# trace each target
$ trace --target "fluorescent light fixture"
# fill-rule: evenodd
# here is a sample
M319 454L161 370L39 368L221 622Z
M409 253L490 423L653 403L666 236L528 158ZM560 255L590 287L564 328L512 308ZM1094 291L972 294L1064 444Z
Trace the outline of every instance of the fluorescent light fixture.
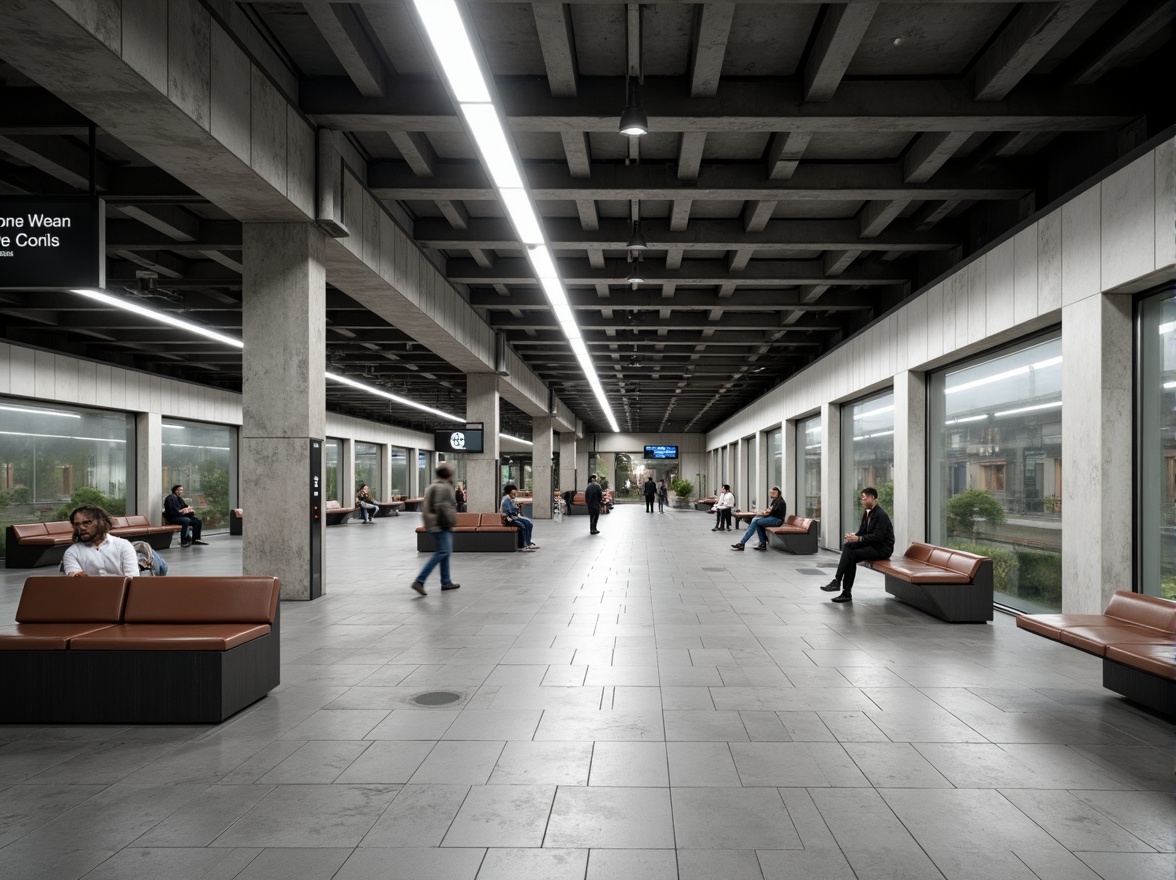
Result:
M559 282L558 272L552 255L547 245L540 245L528 249L528 256L536 273L536 277L541 281L550 279Z
M1176 322L1167 322L1159 325L1159 334L1164 335L1173 332L1176 328Z
M880 437L890 436L894 434L894 430L888 430L890 431L877 432L853 437L852 440L857 441Z
M561 304L570 307L570 303L565 290L562 284L558 279L552 278L541 279L541 285L548 300L552 305ZM577 328L577 336L579 332Z
M466 422L465 418L458 417L408 399L356 381L344 375L327 372L325 374L326 378L392 401L410 407L427 412L450 421L462 423Z
M1176 388L1176 381L1173 381L1162 384L1162 388L1165 390L1170 390Z
M14 406L0 405L0 410L33 414L66 417L80 419L80 414L51 410L21 407Z
M581 337L571 340L571 347L573 352L582 362L590 357L586 345Z
M185 426L167 424L163 424L161 429L186 430Z
M243 341L225 335L205 326L177 318L167 313L147 308L119 297L112 296L101 291L82 289L76 289L71 292L144 317L201 335L213 340L238 348L243 348Z
M498 189L522 189L523 182L513 154L507 141L495 105L488 103L461 103L460 108L466 119L469 129L477 144L487 168Z
M552 303L552 311L559 322L566 327L568 325L576 329L577 336L579 333L573 312L567 301Z
M502 199L508 215L521 241L525 245L536 246L544 244L545 240L533 207L525 190L520 188L514 189L500 189L499 194Z
M974 388L1022 375L1026 375L1032 370L1039 370L1058 365L1062 363L1062 357L1058 356L1031 365L1027 365L982 378L945 389L944 393L949 394Z
M883 407L854 415L855 420L866 418L872 416L894 411L894 405L889 405Z
M1058 401L1024 407L995 413L994 417L998 418L1030 412L1057 408L1062 406L1062 401Z
M498 437L529 446L534 446L533 442L500 432Z
M179 448L208 449L220 451L230 451L230 447L209 446L193 444L164 443L163 445L168 447Z
M460 102L490 102L490 96L459 11L453 0L414 0L414 4L456 98Z
M127 440L121 439L95 437L60 435L23 432L0 431L0 435L10 436L77 440L107 443L125 444Z
M959 424L977 421L985 420L989 417L986 413L979 415L953 419L946 421L945 425Z

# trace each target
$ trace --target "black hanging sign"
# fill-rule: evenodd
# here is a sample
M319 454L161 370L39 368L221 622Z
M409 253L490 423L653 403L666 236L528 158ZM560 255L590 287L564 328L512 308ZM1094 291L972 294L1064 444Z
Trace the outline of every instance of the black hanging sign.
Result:
M105 217L103 200L97 198L49 199L37 197L2 197L0 201L0 289L28 290L33 289L103 288L105 284Z

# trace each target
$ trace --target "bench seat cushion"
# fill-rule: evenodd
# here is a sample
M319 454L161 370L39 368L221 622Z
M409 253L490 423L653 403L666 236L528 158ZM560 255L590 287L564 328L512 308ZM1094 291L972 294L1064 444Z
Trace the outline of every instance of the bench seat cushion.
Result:
M1019 615L1016 622L1017 627L1045 637L1060 641L1062 632L1068 629L1080 627L1104 626L1115 623L1114 619L1108 618L1104 615L1092 614L1046 614L1026 615Z
M18 544L33 546L50 546L67 545L73 543L72 536L56 535L42 535L18 540Z
M936 565L921 562L905 557L871 562L871 567L876 571L896 576L911 583L968 584L972 582L972 576L966 573L942 568Z
M94 623L31 623L0 627L0 651L53 650L65 650L69 647L70 639L109 628L110 624Z
M76 578L61 576L35 576L26 578L15 616L17 622L23 624L68 624L73 626L92 623L113 624L121 622L128 591L128 579L121 576L107 576Z
M799 534L801 535L809 533L807 527L801 527L790 525L781 525L783 526L771 527L766 528L765 531L775 534Z
M1103 657L1109 645L1122 645L1136 643L1155 643L1164 638L1164 634L1152 628L1125 624L1114 626L1097 626L1075 627L1064 630L1061 636L1061 642Z
M494 525L496 526L480 526L475 530L479 533L487 533L514 532L518 531L518 527L512 526Z
M72 639L69 649L80 651L116 651L133 650L172 651L223 651L268 634L272 628L267 624L132 624L111 627L91 634Z
M1163 643L1117 644L1108 646L1105 658L1166 679L1176 681L1176 647L1170 640Z

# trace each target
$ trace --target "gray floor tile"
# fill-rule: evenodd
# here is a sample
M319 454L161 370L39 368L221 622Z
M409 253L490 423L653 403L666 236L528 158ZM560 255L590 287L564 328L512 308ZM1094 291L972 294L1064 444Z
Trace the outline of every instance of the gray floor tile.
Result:
M755 850L732 850L710 849L696 850L680 849L678 854L679 868L678 880L715 880L719 878L726 880L762 880L763 874Z
M555 786L519 785L472 786L441 844L446 847L538 847L544 844L544 835L556 790Z
M381 740L425 740L432 741L440 739L448 728L460 714L459 710L437 709L396 709L386 715L384 719L366 734L366 739Z
M504 742L449 741L437 743L409 781L415 784L447 784L482 785L486 783L504 747Z
M274 787L266 785L213 785L168 816L134 841L135 847L206 847L236 821L272 791Z
M258 780L259 784L323 784L333 782L370 746L370 742L324 741L312 741L305 744Z
M742 850L800 848L801 843L778 791L773 788L673 788L672 793L674 827L678 849L738 849Z
M412 740L402 741L379 740L371 743L334 781L341 783L407 783L434 747L432 742Z
M352 852L351 848L270 848L261 851L233 880L289 880L295 876L300 880L331 880Z
M739 712L731 711L697 710L668 710L663 713L665 725L665 737L668 742L679 741L701 741L706 742L729 741L749 741L748 733Z
M838 848L831 849L781 850L760 850L758 856L764 880L794 880L799 877L808 880L856 880L857 876L847 860Z
M556 709L544 712L534 739L538 741L582 741L589 738L598 741L664 741L662 712L651 710L625 711L597 710L570 710Z
M164 848L149 848L127 847L85 875L88 880L156 880L165 876L169 880L201 880L213 876L226 876L223 872L223 863L227 862L241 869L248 863L240 864L240 854L233 849L168 847ZM240 872L234 869L232 876Z
M53 820L102 791L104 786L96 785L29 784L6 787L0 794L0 847L7 845L32 830Z
M591 849L589 856L587 872L585 880L679 880L677 858L673 850L627 849Z
M560 787L556 795L544 844L553 847L626 849L643 848L674 848L674 825L671 815L669 790L665 789L644 788L591 787L583 788Z
M741 785L740 780L727 742L671 742L666 745L669 764L671 786L708 787L728 787Z
M584 880L586 872L589 853L588 849L527 849L493 848L487 850L485 858L477 875L477 880Z
M593 744L589 742L525 742L513 741L507 742L489 779L489 784L574 785L587 785L592 759Z
M282 739L321 740L361 740L389 714L382 710L333 709L320 711L282 735Z
M376 848L361 848L354 851L332 880L474 880L485 856L485 849L469 849L406 848L391 850L384 850Z
M436 847L440 845L469 791L469 787L461 785L410 785L405 785L363 838L360 846L383 847Z
M877 788L948 788L952 785L908 743L859 743L845 743L845 749L873 786Z
M276 788L213 842L215 846L297 847L314 846L333 847L356 846L397 794L398 786L334 785L285 785Z
M1145 791L1134 792L1118 791L1073 791L1073 795L1160 852L1172 852L1176 843L1176 810L1170 793Z
M593 786L616 786L661 787L669 785L668 762L666 744L659 742L598 742L594 745L589 783Z
M730 747L743 786L752 787L796 787L825 786L830 784L818 761L806 743L789 742L785 743L771 742L767 743L732 743Z
M1001 791L1002 795L1055 839L1072 851L1085 850L1104 852L1150 852L1152 847L1070 792L1014 789Z
M442 740L529 740L533 737L542 713L538 711L524 711L500 709L465 709L444 733Z
M1078 856L1097 873L1102 880L1169 880L1176 875L1176 856L1169 853L1144 854L1140 853L1119 853L1079 852Z

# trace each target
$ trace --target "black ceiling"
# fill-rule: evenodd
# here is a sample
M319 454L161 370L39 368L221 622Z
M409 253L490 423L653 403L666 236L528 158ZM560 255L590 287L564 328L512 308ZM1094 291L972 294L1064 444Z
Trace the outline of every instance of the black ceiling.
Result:
M1088 0L1054 3L583 3L474 2L466 4L581 328L623 431L707 431L1026 218L1174 122L1166 60L1172 51L1172 3ZM406 2L350 3L240 3L241 21L268 41L311 121L346 134L367 182L453 284L591 430L608 430L603 415L552 315L441 84ZM146 302L239 335L241 224L99 130L96 180L108 206L108 289L152 294ZM239 391L240 353L64 294L0 292L2 338ZM0 193L75 193L88 183L88 122L0 60ZM328 289L327 359L335 368L443 410L464 412L465 375L337 290ZM329 409L423 430L437 423L425 414L328 383ZM641 78L651 132L638 140L617 133L627 75ZM650 247L641 253L642 285L628 285L633 217ZM504 431L529 438L529 418L504 402Z

